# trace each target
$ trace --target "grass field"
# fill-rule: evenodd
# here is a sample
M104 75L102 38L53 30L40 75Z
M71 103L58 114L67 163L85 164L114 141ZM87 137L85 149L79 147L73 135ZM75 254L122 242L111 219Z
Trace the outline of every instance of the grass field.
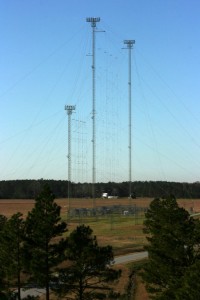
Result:
M68 218L69 203L71 209L78 208L92 208L94 205L93 199L70 199L70 204L68 199L57 199L56 201L61 207L61 216L68 224L68 229L70 233L76 226L84 223L92 228L94 233L97 237L100 245L108 244L113 246L115 255L118 255L130 252L141 250L145 242L145 238L143 234L143 227L144 213L137 213L137 215L129 215L125 216L122 214L115 214L113 213L105 216L97 217L80 217ZM34 200L22 200L14 199L12 200L0 199L0 213L8 217L17 212L21 212L25 218L27 214L34 206ZM110 207L114 205L133 206L147 207L151 200L149 199L132 200L128 199L96 199L95 202L95 207L99 207L103 206Z
M95 204L92 199L56 199L56 201L61 207L61 216L68 224L69 233L78 225L83 223L90 226L97 237L100 244L109 244L113 246L115 255L118 255L130 252L141 250L146 241L143 232L143 227L144 213L140 212L136 214L124 216L123 214L111 214L99 217L80 217L68 218L68 214L69 206L71 209L80 208L89 208L105 206L110 207L114 205L121 205L129 207L148 207L152 199L148 198L129 199L125 198L117 199L95 199ZM34 200L26 199L25 200L19 199L0 199L0 213L8 217L17 212L21 212L25 218L27 214L34 206ZM195 199L181 199L177 202L184 208L191 212L200 212L200 201Z
M81 224L85 224L89 226L93 229L93 233L98 237L99 244L105 245L106 244L112 245L114 250L115 255L119 255L131 252L142 250L144 245L146 241L145 237L143 233L143 224L144 216L137 217L135 220L135 216L129 216L111 215L106 217L97 219L97 220L89 218L89 219L85 218L81 220L72 219L68 224L69 231L73 230L77 225Z

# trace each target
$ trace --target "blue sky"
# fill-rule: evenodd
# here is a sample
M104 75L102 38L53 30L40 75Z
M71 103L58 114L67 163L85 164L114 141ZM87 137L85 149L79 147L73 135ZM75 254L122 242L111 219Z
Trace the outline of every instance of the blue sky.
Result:
M92 1L46 0L0 1L0 35L1 39L0 56L0 110L1 114L0 147L0 180L23 179L67 179L67 166L68 129L67 116L63 106L67 104L76 105L76 111L72 117L72 180L76 182L92 181L92 121L91 117L92 105L92 76L91 65L92 37L90 24L86 22L86 17L100 17L101 21L98 25L98 30L103 31L96 34L96 181L128 181L128 51L123 49L123 39L135 39L136 43L132 52L132 180L161 180L185 182L199 181L200 155L200 106L199 101L200 83L200 4L198 0L139 0L110 0Z

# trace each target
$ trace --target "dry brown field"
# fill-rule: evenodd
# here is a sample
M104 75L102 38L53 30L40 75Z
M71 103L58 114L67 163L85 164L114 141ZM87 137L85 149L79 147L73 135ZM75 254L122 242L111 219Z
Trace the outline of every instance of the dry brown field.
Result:
M25 217L27 214L34 206L35 201L31 199L0 199L0 213L8 217L17 212L21 212ZM133 199L121 198L116 199L95 199L95 207L105 206L120 205L136 205L142 207L148 207L152 199L150 198L141 198ZM61 215L64 215L68 209L69 204L71 208L92 208L94 204L92 199L70 199L70 200L62 198L60 199L56 199L57 204L61 206ZM190 211L196 212L200 212L200 199L179 199L178 201L179 205Z
M67 218L67 214L69 206L72 208L92 208L94 205L93 199L56 199L56 201L61 207L61 215L63 219L67 221L69 233L80 223L84 223L88 225L92 228L95 235L97 235L100 246L101 245L109 244L113 246L115 255L119 255L135 251L142 250L146 240L143 233L143 222L144 216L140 216L140 219L133 216L126 217L122 216L107 216L106 218L98 219L98 223L93 220L85 219L80 219L72 220ZM23 200L19 199L7 200L9 199L0 199L0 213L10 218L14 213L21 212L25 218L34 206L35 201L28 199ZM103 206L124 205L135 205L138 207L148 207L152 199L148 198L140 198L134 199L120 198L118 199L95 199L95 205L97 207ZM178 200L179 205L191 212L200 212L200 200L185 199Z
M68 233L75 229L77 225L84 223L92 228L95 235L97 235L99 244L103 245L107 244L112 245L115 255L120 255L136 251L141 251L146 241L143 231L143 226L144 214L139 216L129 216L125 217L121 215L113 215L100 218L96 220L88 218L84 218L68 219L67 214L69 206L72 208L92 208L94 204L92 199L56 199L56 201L61 207L61 216L68 224ZM0 199L0 214L2 214L9 218L15 213L21 212L25 218L34 206L35 201L28 199L23 200L17 199L10 200L6 199ZM120 204L123 205L135 205L138 207L148 207L152 199L147 198L129 199L122 198L120 199L95 199L95 207L103 206L107 206L107 207ZM178 200L179 205L191 212L200 212L200 200L185 199Z

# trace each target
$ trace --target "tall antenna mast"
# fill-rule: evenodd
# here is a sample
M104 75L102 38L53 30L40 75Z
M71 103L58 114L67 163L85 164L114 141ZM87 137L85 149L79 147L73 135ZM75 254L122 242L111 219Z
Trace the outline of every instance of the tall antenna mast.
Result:
M129 147L128 145L129 151L129 196L131 199L132 195L132 99L131 94L132 90L131 85L132 81L131 83L131 51L133 47L133 44L135 44L135 40L124 40L124 44L127 45L127 49L129 50L129 78L128 82L129 92Z
M93 151L92 156L93 156L92 161L92 191L93 205L95 208L95 193L96 173L96 86L95 75L96 71L95 60L95 43L96 23L101 21L99 17L95 18L93 17L89 17L91 18L86 18L86 21L91 23L92 31L92 126L92 146L93 144L92 151Z
M68 156L67 154L68 160L68 214L70 211L71 206L70 203L71 191L70 187L71 183L71 116L74 110L75 110L75 106L71 105L65 105L65 110L67 111L68 119Z

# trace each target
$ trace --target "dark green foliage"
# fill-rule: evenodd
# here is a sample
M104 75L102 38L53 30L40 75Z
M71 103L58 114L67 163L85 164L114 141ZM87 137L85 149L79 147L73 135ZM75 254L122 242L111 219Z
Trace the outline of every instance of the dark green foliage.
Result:
M4 216L0 216L0 245L1 243L0 252L0 261L1 265L0 276L1 280L0 285L0 289L2 293L1 295L1 299L14 299L12 294L9 289L10 285L10 282L12 282L12 285L17 286L18 292L18 299L21 299L20 293L21 285L21 281L20 277L22 270L22 259L23 255L22 254L24 226L24 222L22 218L22 213L15 213L10 219L6 219Z
M180 289L176 291L176 300L189 300L200 299L200 279L199 281L200 275L200 260L198 260L187 270L185 275L181 282L182 284Z
M0 215L0 233L4 227L5 223L6 223L7 219L4 215Z
M0 299L3 300L10 300L10 298L7 298L9 297L5 294L7 293L0 292Z
M54 240L63 234L66 230L66 222L61 222L60 213L60 208L54 201L55 197L51 192L48 186L45 186L42 191L36 199L35 206L31 212L28 215L26 222L26 241L25 245L26 263L26 267L32 276L33 280L42 286L46 286L46 299L49 299L49 284L51 279L51 275L57 265L63 260L64 256L64 250L66 246L66 242L63 238L59 238L59 240Z
M4 266L2 261L0 257L0 265L1 263L0 272L0 296L4 294L4 292L6 289L6 284L5 280L6 274L5 276ZM0 298L1 300L1 296Z
M63 180L45 180L42 179L38 180L22 180L4 181L0 181L0 199L4 198L19 199L34 199L41 190L44 184L48 184L53 192L57 198L67 197L68 193L68 182ZM133 183L134 193L138 197L165 197L171 194L175 194L177 198L190 198L200 199L200 182L190 183L169 182L163 181L137 181ZM96 197L101 197L102 193L106 191L110 195L122 197L127 197L129 193L129 182L122 182L118 183L114 182L109 182L105 183L96 183ZM72 197L91 197L91 191L92 183L71 183L71 193Z
M100 299L105 299L106 295L110 293L114 297L115 293L111 293L111 289L108 287L108 283L117 280L120 275L120 271L116 271L111 268L113 261L113 252L111 246L100 247L98 245L96 237L92 235L92 229L84 224L76 228L70 235L68 239L66 251L66 258L70 265L66 268L58 270L59 274L56 285L57 291L60 296L71 294L75 296L75 299L81 300Z
M4 266L4 270L6 277L9 281L11 280L17 284L18 292L18 299L21 299L20 293L21 285L21 274L23 267L23 249L24 227L24 221L21 213L15 213L11 218L7 220L2 231L1 237L2 245L0 253L1 258L3 261Z
M170 197L166 199L156 199L152 202L148 211L146 214L145 229L149 243L147 248L149 255L149 260L147 264L144 268L143 279L146 281L149 292L155 295L155 299L176 299L175 291L181 287L181 281L187 270L199 257L199 252L195 248L200 242L199 222L190 217L188 212L178 206L174 197Z
M6 275L4 261L4 251L3 234L4 226L5 226L7 219L5 216L1 215L0 216L0 299L2 298L3 300L5 290L6 290L7 285L6 282Z

